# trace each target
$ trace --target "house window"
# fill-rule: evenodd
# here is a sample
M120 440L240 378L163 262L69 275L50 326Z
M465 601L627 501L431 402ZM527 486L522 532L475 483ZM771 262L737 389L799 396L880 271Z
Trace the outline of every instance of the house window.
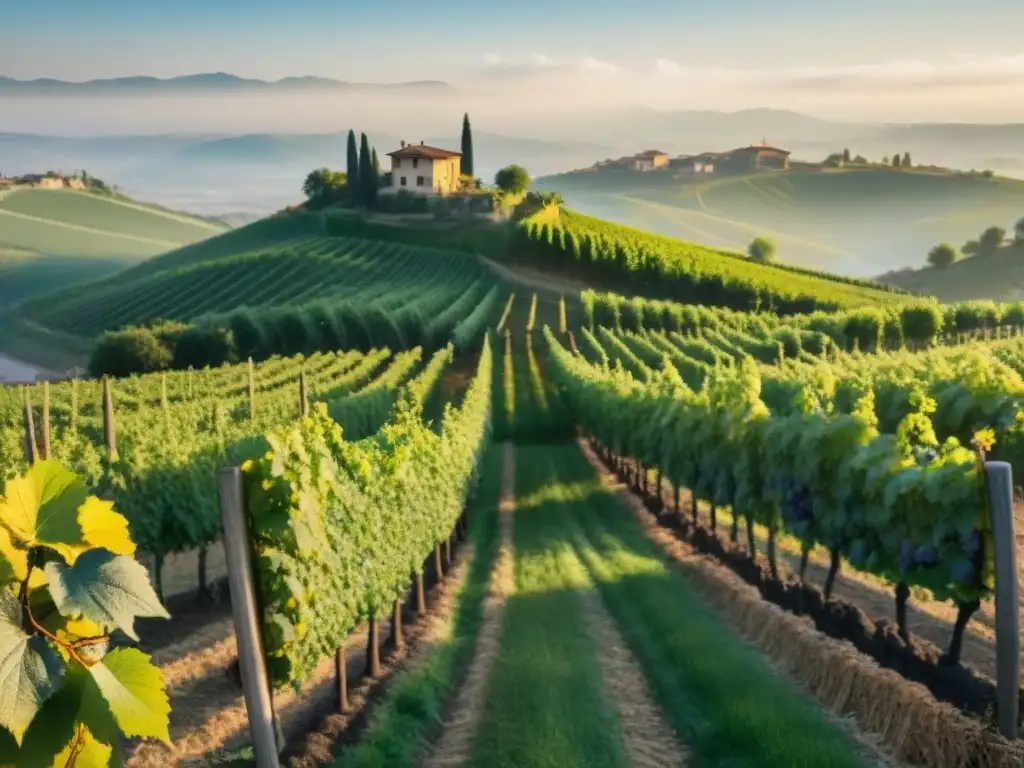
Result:
M418 158L414 158L413 161L413 168L418 168Z
M418 176L417 179L417 186L424 186L425 182L423 176Z
M394 168L399 168L400 166L400 158L393 158Z
M407 178L403 175L400 179L400 185L404 187L407 186Z

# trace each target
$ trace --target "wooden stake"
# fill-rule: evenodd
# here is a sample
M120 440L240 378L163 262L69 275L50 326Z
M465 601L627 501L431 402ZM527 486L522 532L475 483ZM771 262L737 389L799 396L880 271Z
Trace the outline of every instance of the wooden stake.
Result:
M251 357L248 360L248 384L250 411L250 420L251 422L255 421L255 386L253 361Z
M424 585L423 574L422 570L415 574L415 587L416 595L417 615L421 618L425 616L426 612L426 607Z
M41 456L44 460L51 458L51 429L50 406L50 386L49 381L44 381L43 386L43 397L41 434L42 438Z
M347 653L344 643L336 650L335 662L335 666L337 689L337 706L339 712L344 713L349 711L347 675Z
M102 381L103 403L103 423L104 433L108 456L108 460L112 463L116 462L118 458L116 436L116 428L114 416L114 409L110 382L108 376L104 375Z
M394 650L399 651L405 648L402 620L402 604L401 600L394 600L391 635L391 643Z
M38 461L39 456L36 441L33 415L30 396L28 389L24 390L24 404L25 454L26 462L31 465Z
M304 371L300 371L299 378L299 410L301 418L305 418L308 414L308 404L306 380Z
M375 617L370 620L367 645L366 673L373 678L377 678L381 673L379 646L379 625L378 621Z

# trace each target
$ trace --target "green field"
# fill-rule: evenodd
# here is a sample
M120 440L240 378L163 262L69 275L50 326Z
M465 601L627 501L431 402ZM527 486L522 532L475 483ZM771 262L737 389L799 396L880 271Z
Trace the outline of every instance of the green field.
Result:
M160 253L223 233L227 227L203 219L160 209L124 199L71 190L15 189L0 194L0 310L37 294L100 278Z
M669 173L582 172L538 179L537 188L560 192L571 207L595 216L712 247L743 251L755 236L767 236L778 244L780 261L864 278L904 266L920 266L932 245L946 241L959 245L993 225L1010 227L1024 211L1024 182L911 170L853 169L820 171L796 170L702 179L674 178Z

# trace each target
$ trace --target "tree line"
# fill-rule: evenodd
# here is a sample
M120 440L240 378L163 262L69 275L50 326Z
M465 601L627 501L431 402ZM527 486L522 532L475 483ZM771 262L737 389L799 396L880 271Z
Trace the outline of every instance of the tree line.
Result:
M1007 232L1004 228L997 226L989 226L976 240L969 240L959 249L949 243L942 243L935 246L930 250L927 256L927 265L943 269L963 258L972 256L987 257L994 255L1008 243ZM1015 247L1024 246L1024 216L1014 224L1012 236L1009 240L1009 244Z

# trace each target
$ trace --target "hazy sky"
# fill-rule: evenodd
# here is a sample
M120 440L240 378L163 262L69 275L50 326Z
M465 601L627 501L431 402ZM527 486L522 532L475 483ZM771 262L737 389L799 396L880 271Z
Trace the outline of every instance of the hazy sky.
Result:
M0 0L0 74L20 78L52 77L75 80L141 74L165 77L213 70L269 79L305 73L362 82L439 78L478 93L521 95L563 103L566 96L590 104L633 102L661 108L735 109L760 106L785 107L846 119L1024 120L1024 1L1012 0L691 0L250 0Z

